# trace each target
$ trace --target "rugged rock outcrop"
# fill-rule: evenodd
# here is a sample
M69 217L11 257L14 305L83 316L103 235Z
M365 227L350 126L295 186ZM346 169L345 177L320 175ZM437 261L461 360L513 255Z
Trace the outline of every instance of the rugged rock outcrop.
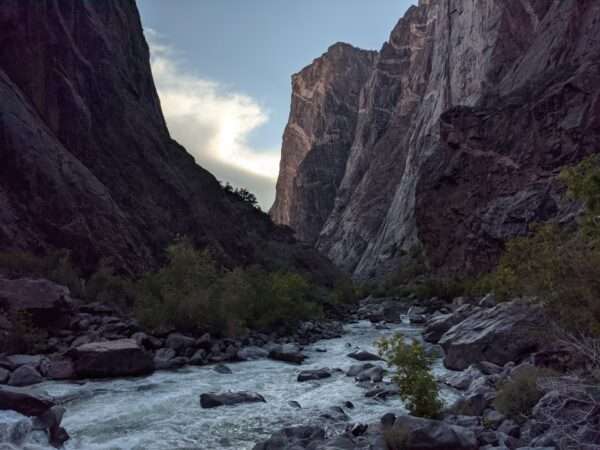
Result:
M358 118L344 172L335 194L334 206L321 229L316 243L335 263L362 278L383 275L404 262L413 247L422 244L433 267L443 272L478 272L493 266L506 239L527 232L529 223L550 220L569 220L576 207L560 202L560 188L554 180L559 168L597 150L600 133L600 4L592 0L526 0L511 2L500 0L422 0L406 12L379 53L359 96ZM308 171L308 165L282 166L277 199L271 214L279 222L293 226L300 237L313 236L315 224L305 216L314 212L305 205L302 191L291 197L281 186L298 184ZM331 184L319 192L319 182L323 183L332 166L327 158L321 157L319 167L323 178L313 181L305 194L315 199L331 199ZM296 147L283 142L282 161L294 161L287 153L295 154ZM293 115L290 123L299 124L302 119ZM282 211L297 212L286 216Z
M108 258L116 268L128 272L140 273L156 267L161 262L165 246L178 235L189 235L199 246L209 246L229 265L261 262L268 265L270 255L277 254L309 272L316 267L327 270L322 258L305 246L295 245L291 234L283 228L274 226L267 216L223 189L212 175L197 165L189 154L169 136L151 74L148 49L134 0L110 0L98 2L83 2L76 0L8 0L1 5L0 18L0 160L0 250L22 250L40 252L55 249L69 249L77 263L88 271L94 270L100 258Z
M376 52L361 50L344 43L337 43L329 48L327 52L292 78L292 103L289 121L283 136L283 150L280 166L280 174L277 185L277 196L270 214L276 222L288 225L295 229L299 238L307 242L314 243L333 208L337 190L343 177L357 123L361 89L369 76L376 58Z

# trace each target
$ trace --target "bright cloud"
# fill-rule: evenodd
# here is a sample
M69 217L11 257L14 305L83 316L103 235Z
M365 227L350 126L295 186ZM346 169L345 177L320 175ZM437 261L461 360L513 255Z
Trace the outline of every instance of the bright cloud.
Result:
M174 49L163 44L155 31L145 30L151 50L151 65L163 111L171 134L178 141L193 155L197 163L214 173L219 179L230 182L234 185L245 187L255 192L264 210L271 206L274 195L274 185L278 173L280 156L277 150L253 149L247 141L251 132L269 121L268 113L252 98L243 94L232 92L217 82L201 78L183 69Z

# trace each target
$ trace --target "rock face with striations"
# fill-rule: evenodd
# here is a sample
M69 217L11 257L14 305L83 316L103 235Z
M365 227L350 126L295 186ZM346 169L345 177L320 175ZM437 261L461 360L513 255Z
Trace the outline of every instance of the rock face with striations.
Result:
M592 0L525 0L511 3L503 0L422 0L407 11L381 49L360 92L356 127L344 140L352 141L341 180L332 193L333 185L324 186L333 167L329 158L316 156L322 178L313 181L308 189L284 190L284 186L300 186L309 169L314 177L317 171L300 161L294 166L282 165L276 201L270 215L278 222L293 226L301 238L307 238L341 267L362 278L378 276L397 268L415 246L422 244L433 267L444 272L477 272L493 266L506 239L527 232L529 223L551 220L566 220L573 216L575 206L560 202L560 188L554 180L560 168L597 150L600 134L600 4ZM313 211L305 205L308 195L316 203L335 197L332 209L315 239ZM282 161L293 162L297 147L284 140ZM302 119L292 114L290 124L301 127ZM353 101L354 95L337 100ZM310 160L311 151L302 159Z
M267 216L224 190L212 175L197 165L185 150L170 138L151 74L148 49L134 0L110 0L95 2L72 0L9 0L3 3L0 13L0 163L0 250L21 250L39 252L55 249L70 249L77 263L87 270L93 270L101 258L109 258L115 267L131 273L141 273L159 265L166 246L178 235L189 235L199 246L209 246L229 265L263 262L269 259L269 252L288 257L298 266L323 268L324 260L305 246L296 245L290 233L272 223Z
M288 225L295 229L299 238L310 243L315 242L325 221L333 209L336 193L343 176L357 123L360 93L372 70L376 57L376 52L361 50L344 43L338 43L329 48L327 52L292 78L293 89L290 117L283 138L284 150L280 165L280 174L277 185L277 198L270 214L276 222Z

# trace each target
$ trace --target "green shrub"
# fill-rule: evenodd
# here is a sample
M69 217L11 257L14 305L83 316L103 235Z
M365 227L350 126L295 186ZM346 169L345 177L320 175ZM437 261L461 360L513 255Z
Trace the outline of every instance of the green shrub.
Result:
M196 250L190 241L183 239L168 247L168 264L159 271L145 276L137 283L136 296L136 310L138 318L149 328L173 327L189 330L207 330L232 336L241 333L245 328L270 329L295 326L299 321L319 317L321 313L313 287L301 275L284 272L268 272L256 267L223 272L219 270L215 260L206 252Z
M411 414L418 417L435 418L439 416L442 404L439 398L438 386L431 372L431 367L433 363L433 357L427 353L421 344L417 342L406 344L402 335L396 335L388 339L381 340L378 344L380 354L396 371L394 381L398 384L401 396Z
M93 301L128 307L132 306L135 294L131 280L116 275L113 269L107 260L102 260L97 271L89 278L85 284L85 299L88 301Z
M589 335L600 335L600 220L600 161L597 156L583 161L579 165L564 170L559 178L567 184L569 196L582 202L586 208L580 219L580 226L577 230L567 229L555 224L533 225L529 236L519 237L509 241L496 269L491 273L482 277L476 284L479 291L492 291L500 298L513 298L519 296L536 297L545 305L549 315L567 329Z
M355 286L350 278L343 277L337 280L331 293L330 297L330 301L335 304L352 304L357 302L361 297L362 290Z
M520 421L526 418L531 414L532 410L542 397L543 393L538 384L542 377L546 377L551 375L550 371L537 368L532 366L519 370L517 374L511 379L500 385L494 405L497 410L506 416Z

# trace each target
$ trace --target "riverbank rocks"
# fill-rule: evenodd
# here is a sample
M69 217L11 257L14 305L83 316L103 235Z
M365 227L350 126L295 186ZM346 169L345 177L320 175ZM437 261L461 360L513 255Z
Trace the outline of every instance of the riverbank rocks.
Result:
M78 347L70 351L69 356L73 359L75 372L80 377L101 378L131 376L137 376L149 374L154 371L154 363L151 355L143 350L133 339L121 339L113 341L89 343Z
M36 279L24 278L11 280L0 278L0 310L6 311L9 315L21 312L27 314L34 326L42 328L64 326L73 303L71 299L69 289L45 279Z
M252 450L290 450L305 449L309 447L314 448L320 443L324 442L326 433L323 428L311 426L302 426L300 427L289 427L275 433L267 440L254 446Z
M302 364L307 357L303 354L301 352L298 346L291 344L283 344L285 345L276 346L270 350L268 357L271 359L294 364Z
M8 382L9 385L19 387L29 386L35 384L39 383L44 380L41 374L32 366L28 365L24 365L17 368L10 376Z
M437 343L447 331L464 320L471 314L481 309L468 304L466 304L457 308L454 312L446 314L439 314L433 317L427 322L423 335L424 341L431 343Z
M211 408L247 403L266 402L263 396L257 393L243 391L241 392L211 393L205 393L200 395L200 403L202 408Z
M31 417L39 416L43 414L55 405L54 401L46 395L31 389L5 386L0 386L0 410L10 410L15 411L23 415Z
M474 433L466 428L447 424L443 422L439 421L409 416L403 416L396 418L393 427L402 435L402 450L479 450L478 442Z
M306 370L299 373L297 379L298 382L314 381L332 377L331 373L328 369L322 368L324 369L312 370Z
M269 356L269 352L263 348L254 346L248 346L250 347L245 347L241 349L237 352L237 358L243 361L248 361L264 359Z
M366 351L358 350L346 355L350 358L360 361L380 361L383 359L377 355L374 354Z
M499 365L503 365L511 361L517 362L537 349L543 338L544 319L541 307L518 301L501 304L493 308L479 311L471 315L453 327L444 334L439 342L445 353L444 363L447 368L455 370L465 370L469 365L482 361L488 361Z

